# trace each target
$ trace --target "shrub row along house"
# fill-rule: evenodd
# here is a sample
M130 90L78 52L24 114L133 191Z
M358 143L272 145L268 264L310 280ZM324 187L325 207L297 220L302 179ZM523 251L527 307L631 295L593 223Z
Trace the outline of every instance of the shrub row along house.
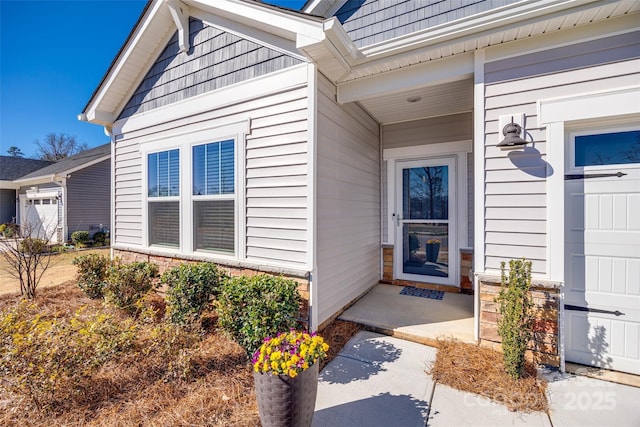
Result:
M320 328L381 280L391 283L418 283L447 290L475 292L474 337L487 341L497 340L494 296L501 261L524 257L533 261L534 297L540 309L536 326L536 347L548 363L563 365L566 360L640 374L640 39L638 1L497 0L465 1L309 0L300 13L249 0L151 0L79 118L103 126L111 136L113 185L112 244L115 255L128 259L149 259L166 265L184 260L210 260L232 270L269 272L299 278L309 298L311 329Z
M3 176L0 180L0 211L2 215L0 223L9 223L13 222L29 229L24 231L40 237L44 237L52 243L63 243L69 241L74 231L87 231L92 234L98 231L108 230L110 223L111 169L110 165L111 147L108 143L65 158L55 162L0 156L0 169Z

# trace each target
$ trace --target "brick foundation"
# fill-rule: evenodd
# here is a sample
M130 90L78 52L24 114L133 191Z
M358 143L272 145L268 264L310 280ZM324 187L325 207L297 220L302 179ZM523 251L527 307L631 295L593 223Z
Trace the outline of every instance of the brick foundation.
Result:
M394 249L393 245L383 245L382 250L383 272L381 282L401 286L412 286L426 289L441 290L447 292L473 294L473 284L469 277L472 270L473 262L473 250L469 249L464 249L460 251L460 271L459 286L441 285L419 282L395 279L393 275L394 265Z
M559 321L559 305L560 295L559 286L552 283L532 283L531 292L535 308L535 317L533 329L533 338L529 345L528 358L537 362L556 367L560 366L558 325ZM499 293L501 286L499 277L479 276L480 302L480 344L501 350L501 339L498 333L497 323L499 318L498 305L495 300Z

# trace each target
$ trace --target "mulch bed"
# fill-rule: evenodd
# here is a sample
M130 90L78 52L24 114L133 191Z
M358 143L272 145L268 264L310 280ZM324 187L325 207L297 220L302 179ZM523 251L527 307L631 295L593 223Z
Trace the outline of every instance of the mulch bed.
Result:
M429 371L435 381L457 389L481 395L506 406L511 411L531 412L548 410L548 405L545 393L547 385L545 379L538 378L536 368L532 363L527 363L525 375L520 380L515 380L504 371L502 354L492 349L471 344L467 344L451 340L444 340L439 342L436 361Z

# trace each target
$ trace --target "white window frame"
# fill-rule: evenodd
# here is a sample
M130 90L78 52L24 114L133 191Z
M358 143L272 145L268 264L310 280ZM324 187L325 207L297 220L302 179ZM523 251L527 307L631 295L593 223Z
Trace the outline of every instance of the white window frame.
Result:
M234 246L234 257L237 257L239 238L239 234L237 229L238 221L238 203L237 199L238 187L238 183L236 177L237 173L238 155L236 148L238 141L236 137L229 137L218 139L207 142L192 144L190 150L192 158L192 166L190 169L191 191L190 189L191 198L190 202L192 206L191 217L192 222L195 210L194 206L197 201L215 201L234 200L234 211L235 219L234 224L235 228L234 231L235 235ZM212 143L221 143L229 140L233 141L234 147L234 194L204 195L193 195L193 151L194 147L206 145ZM200 254L213 254L217 256L229 256L229 252L222 252L211 250L198 250L195 246L195 224L192 224L191 230L193 243L192 252Z
M611 124L610 126L600 126L596 128L586 129L569 133L568 155L567 161L565 166L568 173L580 173L586 171L593 171L615 169L633 169L637 168L637 163L614 163L602 165L575 166L575 141L577 136L598 135L621 132L634 131L640 131L640 125L630 125L624 126Z
M156 138L148 140L140 145L139 151L143 155L142 170L144 192L142 214L142 243L144 247L151 248L161 253L188 255L198 254L199 257L209 258L213 260L246 260L246 245L242 244L246 239L246 219L243 213L245 209L245 139L250 130L250 120L246 119L216 127L212 127L206 123L194 128L187 130L180 128L171 132L165 132ZM219 196L193 196L193 166L192 149L196 146L225 140L234 140L234 158L235 189L234 198L235 220L234 253L230 254L207 251L195 251L193 213L193 202L205 197L210 198ZM149 246L148 193L148 165L147 154L178 148L180 153L180 194L177 198L180 202L180 243L178 248L153 245Z
M172 147L164 148L161 149L145 151L143 156L144 160L144 187L145 191L144 196L145 201L144 203L143 234L145 237L145 246L154 248L155 249L171 251L177 248L167 245L155 244L149 244L149 223L148 219L149 211L149 203L170 202L178 202L178 210L180 217L182 213L181 207L182 203L181 199L183 190L182 185L183 175L181 171L182 153L179 147ZM154 154L171 151L176 149L178 150L179 166L179 196L159 196L149 197L149 192L148 171L149 155ZM179 218L179 231L178 250L180 247L182 231L180 225L183 219Z

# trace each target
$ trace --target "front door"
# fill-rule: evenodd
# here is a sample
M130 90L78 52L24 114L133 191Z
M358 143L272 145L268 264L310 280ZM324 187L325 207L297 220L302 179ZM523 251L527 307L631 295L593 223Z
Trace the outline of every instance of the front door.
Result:
M566 360L573 362L633 373L640 374L640 130L585 132L575 133L569 140L568 170L565 176L565 279Z
M454 284L454 276L457 248L455 234L455 158L450 158L431 159L397 162L396 174L397 198L394 216L396 227L396 278L440 284Z

